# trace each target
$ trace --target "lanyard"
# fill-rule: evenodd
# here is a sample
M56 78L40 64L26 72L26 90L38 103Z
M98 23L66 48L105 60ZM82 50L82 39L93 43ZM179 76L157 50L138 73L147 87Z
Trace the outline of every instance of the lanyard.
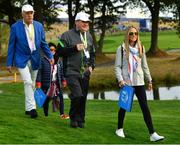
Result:
M60 46L64 48L64 45L61 41L60 39L59 42Z
M80 35L81 40L83 43L85 47L85 49L83 50L86 57L87 58L89 59L90 57L89 50L88 52L87 45L87 35L85 31L84 34L84 38L81 32Z
M81 40L83 43L85 47L86 50L87 48L87 36L85 31L84 34L84 38L81 32L80 35Z
M27 29L30 40L33 41L34 39L34 28L33 24L28 27L25 23L25 25Z

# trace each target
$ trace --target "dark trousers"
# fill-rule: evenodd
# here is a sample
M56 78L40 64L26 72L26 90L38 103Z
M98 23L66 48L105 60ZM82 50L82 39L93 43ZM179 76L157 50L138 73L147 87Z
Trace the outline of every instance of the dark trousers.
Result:
M64 114L64 103L63 92L60 88L59 90L60 90L57 96L54 96L53 100L54 98L56 101L57 97L59 97L60 102L59 103L59 109L60 115ZM48 116L49 104L49 103L51 100L51 98L47 97L43 105L43 108L45 116ZM46 94L48 89L44 89L44 93Z
M60 115L64 114L64 104L63 91L61 89L59 93L56 97L55 95L53 99L56 100L57 100L58 97L59 99L59 109Z
M69 76L67 77L67 81L69 88L71 92L70 96L69 96L71 100L71 104L69 114L71 120L73 121L82 122L84 123L85 121L85 112L87 96L89 85L89 77L90 73L86 74L88 75L78 76Z
M43 108L45 116L48 116L48 111L50 99L49 97L46 97L46 99L43 105ZM43 88L43 92L46 94L48 90L48 88Z
M141 108L143 114L144 120L148 129L148 130L151 135L154 131L154 128L153 127L151 115L149 110L147 102L147 98L145 90L145 86L134 86L135 91L135 95L137 96L139 104ZM118 114L118 129L123 128L123 125L125 114L126 111L122 108L120 108Z
M45 116L48 116L48 112L49 106L50 98L47 97L43 105L43 108Z

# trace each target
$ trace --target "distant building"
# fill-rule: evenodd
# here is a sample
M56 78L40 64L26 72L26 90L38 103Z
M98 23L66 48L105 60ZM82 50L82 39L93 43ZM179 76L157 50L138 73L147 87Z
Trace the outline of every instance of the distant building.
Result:
M140 27L140 31L145 32L143 31L147 32L150 32L152 28L152 24L150 19L140 19L139 21Z
M147 31L147 32L151 31L151 25L152 27L151 20L150 18L131 18L121 17L119 20L117 28L121 29L119 30L124 30L127 28L125 27L133 26L137 27L140 31Z

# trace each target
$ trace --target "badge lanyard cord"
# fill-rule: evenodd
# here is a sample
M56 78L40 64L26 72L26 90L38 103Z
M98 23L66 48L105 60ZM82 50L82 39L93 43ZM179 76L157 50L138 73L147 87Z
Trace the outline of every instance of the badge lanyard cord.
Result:
M35 26L31 25L32 28L30 28L25 24L26 27L28 32L29 37L31 41L34 41L34 27Z
M87 51L85 49L87 49L87 36L85 31L84 34L84 38L81 32L80 35L81 40L83 43L85 47L84 50L83 49L84 53L82 51L81 54L81 73L83 73L84 69L84 64L83 60L85 51Z

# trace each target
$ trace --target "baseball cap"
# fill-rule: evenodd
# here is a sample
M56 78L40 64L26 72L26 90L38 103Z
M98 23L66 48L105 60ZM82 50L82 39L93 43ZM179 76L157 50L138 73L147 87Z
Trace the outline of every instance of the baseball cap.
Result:
M77 14L75 18L75 20L88 21L90 22L91 20L89 18L90 15L84 12L81 12L77 13Z
M34 13L34 10L32 6L28 4L24 5L22 7L22 13L23 11L26 12L33 11Z

